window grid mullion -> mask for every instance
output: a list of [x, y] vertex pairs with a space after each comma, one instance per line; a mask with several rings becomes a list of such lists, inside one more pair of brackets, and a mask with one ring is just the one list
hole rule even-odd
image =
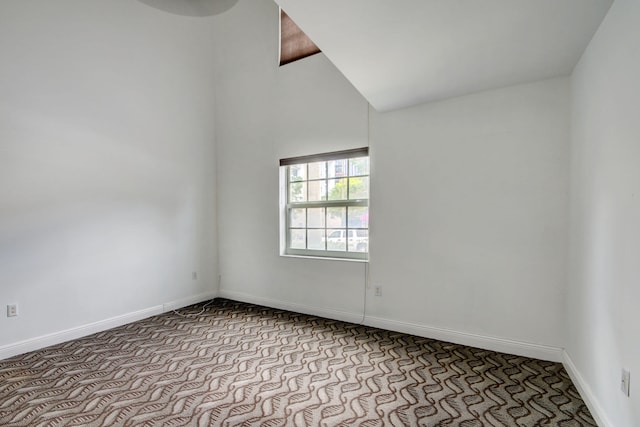
[[[305, 244], [305, 249], [309, 251], [309, 240], [308, 217], [308, 208], [305, 208]], [[309, 200], [309, 163], [305, 164], [305, 180], [306, 186], [305, 197], [305, 201], [308, 202]]]
[[306, 170], [306, 174], [305, 177], [307, 186], [306, 195], [306, 201], [309, 201], [309, 185], [308, 187], [309, 179], [309, 165], [308, 162], [305, 166]]
[[300, 208], [339, 207], [368, 207], [368, 202], [365, 198], [360, 200], [353, 200], [349, 201], [345, 200], [333, 201], [324, 201], [302, 202], [295, 202], [287, 204], [287, 208]]
[[[348, 246], [349, 240], [349, 209], [348, 205], [345, 209], [346, 222], [345, 227], [345, 251], [349, 253], [349, 244]], [[350, 161], [351, 160], [347, 159], [346, 169], [347, 189], [347, 193], [346, 195], [347, 201], [350, 197]]]
[[324, 250], [326, 251], [328, 247], [327, 248], [328, 243], [327, 225], [327, 211], [328, 211], [327, 207], [324, 207], [324, 237], [325, 235], [324, 244]]
[[285, 171], [286, 177], [286, 189], [285, 187], [286, 195], [287, 205], [285, 209], [286, 215], [285, 221], [286, 233], [285, 240], [286, 244], [286, 248], [291, 248], [292, 244], [291, 239], [291, 214], [292, 210], [290, 196], [290, 176], [291, 172], [289, 166], [287, 166]]
[[309, 247], [309, 235], [308, 212], [308, 208], [305, 208], [305, 247], [308, 251]]
[[347, 160], [347, 171], [346, 175], [347, 181], [347, 199], [351, 198], [350, 197], [349, 189], [350, 183], [350, 178], [349, 180], [350, 174], [350, 160]]

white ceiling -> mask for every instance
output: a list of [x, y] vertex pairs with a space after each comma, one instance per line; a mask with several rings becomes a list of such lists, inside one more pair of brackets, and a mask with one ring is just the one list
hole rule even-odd
[[570, 74], [611, 5], [612, 0], [275, 0], [322, 50], [325, 54], [377, 111], [387, 111], [417, 104], [510, 85]]

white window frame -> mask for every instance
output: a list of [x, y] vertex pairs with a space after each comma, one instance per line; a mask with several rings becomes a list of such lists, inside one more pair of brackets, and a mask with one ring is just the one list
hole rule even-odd
[[[369, 207], [369, 199], [333, 200], [294, 202], [289, 201], [289, 190], [290, 180], [289, 167], [293, 165], [306, 164], [324, 161], [351, 159], [369, 157], [368, 147], [356, 149], [285, 159], [280, 159], [280, 255], [286, 256], [362, 261], [368, 261], [368, 257], [370, 241], [369, 224], [365, 227], [349, 227], [348, 217], [344, 227], [345, 233], [345, 251], [338, 251], [315, 249], [297, 249], [291, 248], [290, 235], [290, 226], [291, 210], [296, 208], [341, 207], [349, 208], [354, 207]], [[367, 230], [367, 247], [365, 252], [349, 251], [348, 236], [352, 229], [356, 234], [358, 230]], [[359, 175], [354, 177], [370, 177], [370, 167], [367, 175]], [[347, 195], [348, 191], [349, 175], [347, 175]], [[325, 233], [332, 228], [327, 228], [325, 220]], [[327, 233], [325, 240], [329, 238]], [[308, 175], [306, 182], [309, 182]]]

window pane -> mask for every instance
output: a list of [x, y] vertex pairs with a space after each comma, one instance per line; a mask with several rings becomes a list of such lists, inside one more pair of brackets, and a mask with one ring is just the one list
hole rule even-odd
[[336, 178], [343, 177], [347, 176], [347, 171], [348, 161], [346, 158], [341, 160], [327, 161], [328, 169], [328, 178]]
[[348, 241], [348, 247], [350, 252], [368, 252], [368, 230], [349, 230]]
[[332, 207], [327, 209], [327, 227], [330, 228], [346, 227], [346, 207]]
[[307, 165], [305, 164], [299, 164], [297, 165], [293, 165], [289, 166], [289, 181], [293, 182], [294, 181], [301, 181], [306, 180], [306, 175]]
[[356, 178], [349, 178], [349, 200], [360, 199], [369, 199], [369, 177], [358, 177]]
[[348, 207], [348, 228], [368, 228], [368, 207]]
[[325, 229], [309, 229], [308, 232], [308, 249], [321, 250], [325, 250]]
[[329, 229], [327, 232], [327, 250], [336, 251], [346, 251], [346, 230], [342, 229], [338, 230], [333, 230]]
[[308, 164], [308, 180], [318, 179], [322, 179], [326, 178], [326, 162], [318, 162], [316, 163], [312, 163]]
[[308, 201], [317, 201], [326, 200], [327, 188], [327, 182], [323, 180], [319, 181], [308, 181]]
[[328, 200], [347, 200], [347, 178], [342, 179], [332, 179], [328, 180]]
[[325, 208], [309, 208], [307, 213], [308, 217], [308, 228], [325, 228]]
[[290, 229], [290, 244], [292, 249], [306, 249], [306, 229]]
[[306, 214], [305, 209], [291, 209], [290, 220], [290, 228], [306, 228]]
[[352, 176], [369, 175], [369, 157], [363, 157], [361, 158], [355, 158], [349, 160], [349, 175]]
[[289, 187], [289, 202], [299, 202], [306, 201], [307, 191], [307, 182], [292, 182]]

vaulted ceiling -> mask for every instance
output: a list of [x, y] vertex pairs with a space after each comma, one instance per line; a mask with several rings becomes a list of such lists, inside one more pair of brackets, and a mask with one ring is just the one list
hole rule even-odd
[[376, 110], [387, 111], [417, 104], [510, 85], [570, 74], [610, 7], [612, 0], [275, 0], [307, 34]]

